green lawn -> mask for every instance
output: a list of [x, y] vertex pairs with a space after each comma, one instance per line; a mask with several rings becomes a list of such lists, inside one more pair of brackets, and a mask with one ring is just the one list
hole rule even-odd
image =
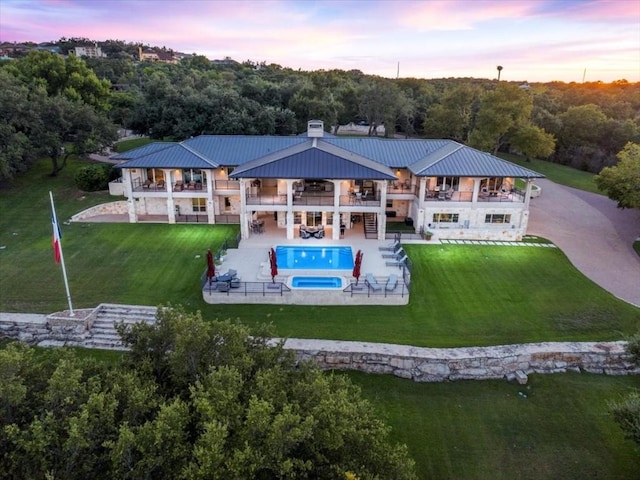
[[[350, 307], [266, 305], [208, 305], [202, 299], [199, 288], [207, 248], [216, 249], [225, 238], [236, 235], [237, 226], [72, 223], [63, 226], [63, 245], [72, 298], [76, 308], [92, 307], [101, 302], [155, 305], [168, 302], [202, 310], [205, 318], [240, 318], [250, 324], [273, 322], [279, 335], [289, 337], [343, 339], [432, 346], [482, 345], [553, 340], [608, 340], [634, 333], [640, 325], [640, 310], [616, 299], [580, 274], [557, 248], [444, 245], [407, 245], [406, 249], [415, 266], [410, 305], [401, 307], [361, 306]], [[54, 191], [60, 221], [89, 206], [107, 199], [105, 194], [83, 196], [68, 185], [77, 161], [59, 177], [52, 179], [45, 174], [47, 165], [41, 166], [19, 181], [17, 187], [1, 191], [0, 207], [4, 213], [0, 221], [0, 279], [0, 311], [50, 312], [67, 308], [61, 270], [53, 261], [48, 190]]]
[[625, 440], [621, 431], [607, 413], [606, 401], [640, 386], [638, 377], [613, 377], [586, 374], [530, 375], [528, 386], [520, 386], [501, 381], [463, 381], [441, 384], [417, 383], [389, 376], [364, 374], [351, 372], [347, 375], [361, 387], [364, 393], [378, 408], [383, 418], [392, 426], [394, 439], [407, 444], [421, 478], [442, 480], [475, 479], [497, 480], [528, 479], [532, 480], [637, 479], [640, 462], [640, 448], [629, 440]]
[[120, 153], [152, 143], [154, 140], [147, 137], [142, 137], [140, 138], [135, 138], [118, 142], [114, 147], [114, 151]]
[[[92, 307], [102, 302], [154, 305], [171, 302], [202, 310], [204, 318], [239, 318], [248, 323], [273, 322], [280, 336], [343, 339], [431, 346], [484, 345], [531, 341], [620, 339], [640, 328], [640, 310], [618, 300], [581, 275], [559, 250], [550, 248], [444, 245], [406, 245], [414, 267], [411, 304], [404, 307], [319, 307], [263, 305], [208, 305], [203, 302], [199, 288], [207, 248], [215, 248], [238, 231], [236, 226], [126, 224], [78, 224], [63, 225], [63, 246], [75, 308]], [[532, 376], [526, 399], [517, 395], [520, 388], [502, 381], [419, 384], [391, 377], [350, 374], [387, 416], [398, 439], [408, 443], [423, 478], [481, 479], [508, 478], [633, 478], [640, 455], [631, 442], [622, 441], [622, 434], [605, 411], [604, 402], [632, 386], [640, 387], [638, 379], [583, 375]], [[92, 205], [112, 200], [106, 193], [81, 194], [73, 186], [73, 173], [81, 163], [74, 159], [58, 178], [48, 177], [49, 165], [44, 161], [9, 187], [0, 188], [0, 302], [0, 311], [50, 312], [66, 308], [61, 269], [53, 263], [48, 190], [54, 191], [60, 221]]]
[[533, 170], [544, 175], [550, 180], [556, 183], [594, 193], [603, 194], [597, 187], [594, 181], [594, 174], [576, 169], [563, 165], [546, 161], [534, 159], [527, 161], [524, 157], [513, 155], [500, 153], [500, 157], [526, 168]]

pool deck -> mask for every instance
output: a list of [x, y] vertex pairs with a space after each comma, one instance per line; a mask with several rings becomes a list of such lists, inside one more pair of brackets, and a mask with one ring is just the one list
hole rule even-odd
[[[228, 250], [222, 264], [216, 266], [216, 274], [222, 274], [233, 268], [242, 282], [271, 282], [270, 267], [268, 253], [271, 248], [280, 245], [329, 246], [351, 246], [354, 255], [360, 249], [363, 255], [359, 284], [364, 285], [366, 273], [371, 273], [383, 286], [390, 275], [395, 273], [402, 282], [402, 270], [396, 266], [387, 266], [385, 262], [393, 260], [381, 257], [383, 253], [388, 254], [393, 252], [380, 251], [378, 247], [390, 244], [390, 240], [382, 242], [365, 238], [361, 228], [346, 231], [344, 237], [338, 240], [331, 240], [332, 228], [326, 228], [326, 237], [321, 239], [311, 238], [307, 239], [297, 238], [287, 241], [284, 229], [277, 229], [274, 223], [266, 222], [265, 233], [252, 235], [249, 239], [241, 240], [239, 248]], [[370, 304], [403, 305], [408, 303], [408, 295], [359, 295], [351, 296], [339, 290], [294, 289], [283, 297], [277, 296], [253, 298], [249, 296], [219, 293], [209, 294], [203, 291], [204, 299], [209, 303], [271, 303], [318, 304]], [[347, 284], [354, 279], [350, 273], [343, 275], [344, 271], [320, 270], [281, 270], [275, 280], [287, 284], [290, 275], [303, 276], [345, 276]]]

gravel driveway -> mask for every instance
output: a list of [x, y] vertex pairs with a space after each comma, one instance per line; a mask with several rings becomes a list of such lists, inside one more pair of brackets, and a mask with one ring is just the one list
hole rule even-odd
[[640, 258], [632, 248], [632, 244], [640, 235], [640, 209], [618, 209], [616, 203], [604, 196], [587, 192], [556, 184], [547, 179], [541, 179], [535, 181], [542, 189], [541, 196], [531, 200], [531, 212], [527, 233], [544, 237], [554, 242], [565, 254], [576, 268], [597, 284], [622, 300], [640, 307]]

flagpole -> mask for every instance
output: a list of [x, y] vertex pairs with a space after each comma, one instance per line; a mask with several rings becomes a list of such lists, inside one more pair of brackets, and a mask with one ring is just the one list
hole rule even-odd
[[[74, 314], [68, 282], [61, 241], [56, 230], [53, 235], [58, 235], [60, 261], [62, 268], [63, 276], [66, 292], [67, 299], [69, 307], [69, 315], [74, 317]], [[52, 192], [50, 191], [50, 196], [51, 204], [54, 226], [57, 230], [59, 228], [54, 203]]]

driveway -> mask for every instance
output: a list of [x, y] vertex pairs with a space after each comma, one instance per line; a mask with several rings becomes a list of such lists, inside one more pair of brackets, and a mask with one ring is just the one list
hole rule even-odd
[[594, 282], [617, 297], [640, 308], [640, 258], [632, 248], [633, 241], [640, 237], [640, 211], [636, 209], [618, 209], [615, 202], [604, 196], [587, 192], [556, 184], [545, 178], [535, 181], [542, 189], [541, 196], [531, 200], [531, 212], [527, 233], [547, 238], [555, 243], [565, 254], [574, 266]]

